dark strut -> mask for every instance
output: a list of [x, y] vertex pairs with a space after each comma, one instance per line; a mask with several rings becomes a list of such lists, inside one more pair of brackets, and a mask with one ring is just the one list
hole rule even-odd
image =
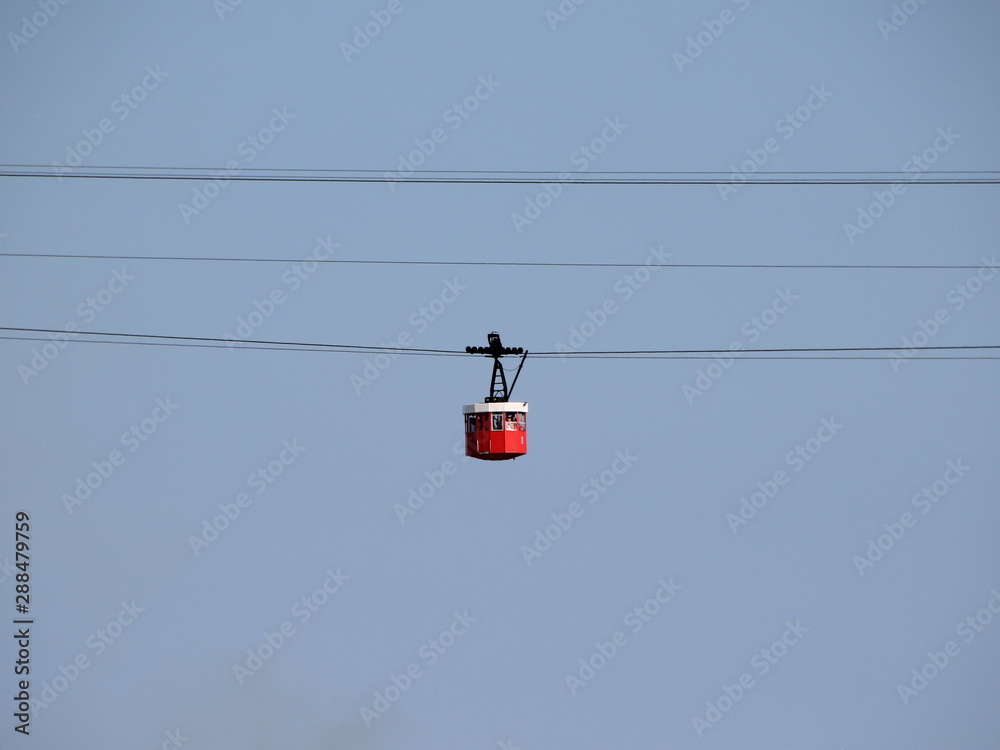
[[[466, 353], [479, 354], [494, 357], [493, 371], [491, 381], [490, 394], [485, 398], [485, 402], [508, 402], [528, 352], [520, 347], [504, 347], [501, 342], [499, 334], [495, 331], [488, 334], [489, 347], [466, 347]], [[504, 370], [500, 358], [505, 355], [523, 355], [513, 380], [508, 388]]]

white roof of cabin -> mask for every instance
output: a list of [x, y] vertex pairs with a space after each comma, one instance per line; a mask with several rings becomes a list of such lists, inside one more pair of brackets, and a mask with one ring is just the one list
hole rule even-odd
[[463, 414], [468, 414], [482, 412], [505, 412], [509, 411], [520, 412], [528, 412], [528, 405], [526, 402], [490, 402], [486, 403], [477, 403], [463, 406]]

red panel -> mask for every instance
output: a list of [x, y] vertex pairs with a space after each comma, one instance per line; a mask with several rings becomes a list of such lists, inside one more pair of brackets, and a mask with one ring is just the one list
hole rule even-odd
[[[492, 413], [477, 414], [477, 428], [484, 428], [471, 433], [466, 432], [466, 455], [483, 460], [508, 460], [527, 453], [527, 434], [525, 429], [512, 429], [492, 430]], [[504, 418], [504, 427], [506, 428], [506, 418]]]

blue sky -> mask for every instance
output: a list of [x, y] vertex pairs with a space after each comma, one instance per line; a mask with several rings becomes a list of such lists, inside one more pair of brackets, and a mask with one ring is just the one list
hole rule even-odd
[[[3, 523], [23, 509], [31, 518], [31, 736], [15, 738], [23, 747], [346, 748], [988, 748], [996, 746], [1000, 600], [996, 363], [877, 358], [844, 361], [528, 359], [514, 395], [530, 403], [528, 456], [496, 464], [462, 459], [462, 406], [486, 396], [490, 365], [481, 358], [399, 357], [379, 366], [367, 355], [1, 341]], [[188, 2], [120, 7], [16, 1], [0, 11], [3, 163], [43, 165], [51, 178], [1, 178], [0, 253], [285, 258], [274, 264], [0, 258], [3, 326], [280, 340], [463, 349], [497, 329], [507, 345], [548, 352], [586, 330], [581, 350], [752, 348], [995, 344], [999, 341], [996, 187], [919, 185], [927, 170], [996, 170], [998, 9], [987, 1], [805, 4], [747, 2], [437, 6], [405, 0], [369, 3]], [[426, 170], [666, 171], [906, 171], [900, 186], [796, 186], [718, 186], [419, 185], [397, 178], [417, 162]], [[57, 179], [98, 166], [378, 170], [386, 180], [362, 184]], [[319, 259], [620, 262], [636, 269], [301, 265]], [[667, 268], [668, 263], [967, 265], [978, 269], [892, 271]], [[7, 528], [0, 588], [13, 607], [13, 528]], [[8, 637], [0, 652], [9, 666], [18, 656]]]

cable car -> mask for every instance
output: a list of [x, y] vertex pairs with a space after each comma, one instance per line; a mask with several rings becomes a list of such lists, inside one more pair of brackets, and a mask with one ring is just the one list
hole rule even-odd
[[[493, 332], [487, 335], [489, 347], [466, 347], [466, 352], [493, 357], [494, 361], [490, 392], [483, 402], [463, 406], [466, 441], [466, 455], [473, 458], [492, 461], [512, 459], [527, 453], [527, 432], [526, 419], [528, 404], [524, 402], [512, 402], [509, 398], [528, 353], [522, 348], [503, 347], [498, 332]], [[504, 371], [500, 358], [505, 355], [523, 355], [513, 380], [508, 388]]]

